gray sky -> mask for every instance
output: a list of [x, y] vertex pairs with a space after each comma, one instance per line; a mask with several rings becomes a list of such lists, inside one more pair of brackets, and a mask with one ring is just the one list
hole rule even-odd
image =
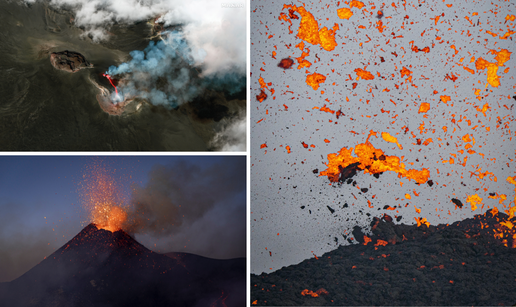
[[[373, 217], [385, 214], [403, 216], [401, 223], [415, 224], [414, 217], [424, 217], [432, 224], [449, 223], [479, 214], [496, 205], [502, 211], [514, 205], [514, 186], [506, 181], [508, 176], [514, 176], [515, 138], [515, 63], [514, 55], [498, 69], [500, 84], [497, 88], [487, 84], [487, 69], [477, 70], [474, 63], [480, 57], [491, 63], [498, 63], [491, 51], [514, 50], [514, 34], [500, 40], [508, 30], [515, 31], [515, 21], [505, 20], [508, 14], [516, 14], [515, 3], [501, 2], [496, 6], [485, 1], [406, 1], [387, 2], [383, 5], [381, 1], [364, 2], [364, 8], [351, 7], [353, 16], [347, 20], [338, 18], [337, 9], [350, 7], [347, 1], [329, 4], [305, 2], [304, 8], [313, 15], [320, 29], [339, 27], [335, 34], [336, 48], [330, 52], [296, 37], [301, 17], [291, 20], [293, 33], [289, 33], [289, 23], [279, 19], [280, 13], [289, 14], [284, 2], [253, 1], [251, 7], [251, 271], [256, 274], [273, 271], [334, 249], [341, 244], [347, 244], [341, 235], [356, 225], [363, 225]], [[328, 178], [312, 173], [315, 168], [320, 172], [326, 169], [327, 155], [365, 142], [370, 130], [377, 131], [378, 137], [370, 137], [370, 142], [388, 155], [401, 157], [407, 169], [429, 169], [433, 186], [415, 184], [414, 180], [399, 178], [395, 172], [386, 172], [377, 179], [360, 171], [354, 178], [359, 186], [330, 184]], [[306, 76], [315, 72], [325, 76], [325, 80], [316, 91], [305, 83]], [[295, 46], [302, 42], [311, 66], [299, 69], [297, 59], [303, 52]], [[260, 92], [259, 76], [268, 84], [267, 99], [260, 103], [255, 98]], [[474, 212], [466, 199], [475, 193], [484, 200]], [[284, 70], [276, 65], [287, 56], [295, 60], [292, 69]], [[387, 132], [397, 138], [403, 149], [382, 139], [381, 132]], [[357, 68], [372, 72], [373, 80], [357, 79]], [[508, 198], [500, 205], [498, 199], [488, 199], [489, 193], [505, 194]], [[319, 111], [324, 105], [334, 111], [340, 110], [344, 113], [338, 120], [335, 114]], [[401, 76], [403, 66], [411, 71], [412, 82]], [[418, 112], [422, 102], [430, 103], [430, 110], [424, 114]], [[450, 198], [457, 198], [464, 203], [463, 209], [456, 209]], [[429, 138], [433, 141], [427, 145], [416, 145], [419, 138], [423, 142]], [[384, 206], [400, 206], [397, 211], [383, 210]], [[412, 45], [422, 49], [429, 46], [429, 52], [411, 50]], [[490, 108], [484, 114], [480, 111], [486, 102]], [[467, 134], [476, 140], [467, 142], [462, 139]], [[451, 100], [445, 103], [439, 97], [450, 96]], [[482, 178], [475, 175], [487, 171], [491, 172]], [[383, 33], [378, 28], [379, 20], [384, 24]], [[361, 195], [358, 187], [370, 189]], [[375, 17], [381, 8], [384, 18]]]

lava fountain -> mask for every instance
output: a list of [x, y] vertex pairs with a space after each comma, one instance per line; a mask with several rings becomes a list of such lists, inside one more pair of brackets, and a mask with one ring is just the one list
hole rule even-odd
[[95, 224], [98, 228], [114, 232], [120, 230], [127, 219], [127, 214], [125, 208], [121, 206], [124, 204], [127, 197], [123, 195], [123, 190], [106, 168], [98, 164], [87, 169], [82, 184], [82, 191], [83, 207], [88, 213], [89, 223]]

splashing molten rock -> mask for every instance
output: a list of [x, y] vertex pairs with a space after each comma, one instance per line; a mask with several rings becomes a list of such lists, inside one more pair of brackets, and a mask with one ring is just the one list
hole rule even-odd
[[113, 232], [117, 231], [121, 229], [123, 224], [127, 218], [127, 214], [122, 208], [108, 204], [96, 204], [92, 212], [92, 219], [94, 224], [100, 229], [104, 229]]

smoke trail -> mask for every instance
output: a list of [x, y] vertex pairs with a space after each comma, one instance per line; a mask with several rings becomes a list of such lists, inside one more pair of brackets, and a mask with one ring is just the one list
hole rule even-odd
[[245, 156], [239, 157], [223, 157], [218, 163], [205, 168], [187, 161], [182, 161], [173, 165], [163, 166], [159, 165], [154, 167], [149, 174], [149, 181], [144, 187], [137, 185], [132, 187], [133, 191], [131, 201], [133, 209], [128, 211], [128, 223], [122, 228], [129, 233], [153, 237], [158, 239], [167, 237], [167, 241], [172, 241], [175, 246], [168, 247], [177, 250], [185, 245], [192, 246], [190, 251], [200, 252], [209, 255], [209, 247], [222, 239], [232, 242], [242, 242], [245, 247], [246, 160]]

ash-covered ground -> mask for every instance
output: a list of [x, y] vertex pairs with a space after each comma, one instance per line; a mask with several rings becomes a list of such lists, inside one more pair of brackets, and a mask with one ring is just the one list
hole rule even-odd
[[[516, 249], [511, 236], [503, 235], [510, 240], [503, 241], [493, 235], [498, 232], [510, 233], [514, 231], [500, 224], [509, 217], [501, 212], [494, 216], [491, 210], [483, 214], [448, 225], [428, 226], [395, 225], [389, 216], [385, 216], [381, 219], [375, 218], [371, 221], [371, 232], [355, 227], [353, 235], [360, 243], [341, 247], [335, 250], [297, 264], [286, 267], [269, 274], [251, 275], [251, 304], [256, 305], [281, 306], [315, 306], [330, 305], [335, 306], [394, 305], [401, 306], [418, 305], [437, 306], [454, 305], [513, 306], [516, 302]], [[370, 241], [364, 246], [365, 240]]]
[[[181, 64], [190, 69], [190, 83], [173, 83], [178, 89], [163, 90], [163, 78], [157, 81], [147, 75], [125, 74], [112, 77], [118, 79], [134, 80], [141, 77], [154, 87], [143, 88], [140, 83], [139, 93], [122, 105], [124, 110], [114, 110], [109, 99], [99, 100], [98, 97], [109, 97], [115, 89], [103, 75], [111, 66], [117, 66], [132, 60], [131, 52], [144, 50], [153, 42], [158, 42], [163, 38], [159, 35], [165, 30], [183, 31], [188, 26], [188, 22], [178, 22], [172, 25], [155, 22], [160, 13], [164, 14], [176, 4], [179, 11], [182, 3], [163, 0], [155, 7], [129, 8], [122, 2], [105, 1], [97, 5], [95, 14], [86, 14], [89, 4], [82, 0], [72, 5], [64, 1], [49, 1], [43, 0], [29, 1], [15, 0], [0, 2], [0, 151], [61, 151], [137, 151], [142, 150], [157, 151], [168, 150], [187, 151], [228, 150], [245, 151], [245, 123], [246, 105], [245, 76], [229, 86], [196, 87], [196, 92], [192, 94], [194, 85], [211, 66], [188, 63]], [[80, 54], [91, 66], [69, 71], [58, 69], [51, 64], [51, 55], [67, 51]], [[159, 87], [169, 96], [180, 92], [179, 87], [191, 94], [185, 100], [156, 103], [154, 96], [141, 94], [154, 93]], [[244, 10], [222, 12], [237, 15], [244, 14]], [[162, 61], [158, 66], [170, 70]], [[198, 19], [195, 24], [206, 25]], [[121, 16], [121, 10], [129, 15]]]

